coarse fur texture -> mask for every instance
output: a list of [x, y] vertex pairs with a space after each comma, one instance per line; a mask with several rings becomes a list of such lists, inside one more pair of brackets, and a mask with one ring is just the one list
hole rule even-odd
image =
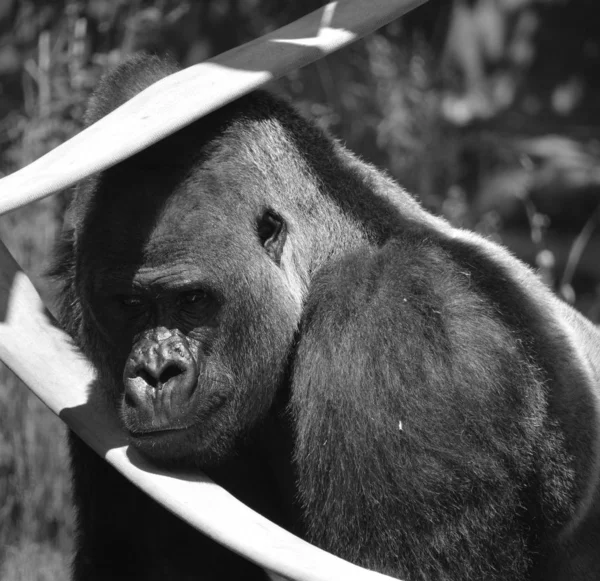
[[[584, 580], [600, 579], [599, 433], [600, 335], [594, 326], [551, 294], [534, 274], [503, 248], [429, 214], [391, 179], [357, 158], [276, 97], [256, 91], [80, 185], [71, 207], [52, 273], [63, 284], [59, 296], [62, 323], [99, 372], [92, 397], [106, 398], [131, 436], [131, 444], [159, 464], [202, 469], [256, 510], [311, 542], [354, 563], [409, 581]], [[75, 499], [78, 510], [78, 537], [73, 578], [77, 580], [132, 579], [263, 579], [264, 572], [197, 533], [138, 491], [76, 438], [71, 436]], [[91, 124], [147, 86], [174, 71], [173, 65], [154, 57], [136, 57], [103, 80], [89, 106], [87, 122]]]

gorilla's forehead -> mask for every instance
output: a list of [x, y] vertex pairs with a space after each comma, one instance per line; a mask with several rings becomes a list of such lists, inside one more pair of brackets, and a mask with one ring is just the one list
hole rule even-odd
[[124, 181], [106, 180], [97, 189], [94, 201], [88, 208], [80, 247], [83, 253], [97, 263], [149, 267], [188, 262], [219, 263], [248, 247], [251, 218], [249, 204], [234, 181], [214, 172], [199, 168], [178, 179], [167, 171], [131, 172]]

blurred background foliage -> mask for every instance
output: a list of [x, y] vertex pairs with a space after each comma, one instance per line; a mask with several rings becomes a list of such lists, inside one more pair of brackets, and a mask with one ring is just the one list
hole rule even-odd
[[[534, 266], [548, 285], [597, 323], [600, 319], [600, 86], [600, 36], [593, 10], [595, 0], [433, 0], [361, 42], [286, 77], [272, 88], [291, 97], [300, 109], [366, 159], [386, 169], [429, 208], [457, 225], [473, 229], [506, 244], [514, 253]], [[138, 50], [171, 54], [186, 67], [274, 29], [324, 4], [318, 0], [23, 0], [0, 0], [0, 175], [8, 174], [45, 153], [78, 131], [87, 98], [102, 73]], [[66, 579], [74, 529], [63, 426], [5, 369], [0, 369], [0, 578], [6, 581]], [[33, 204], [0, 218], [0, 236], [48, 297], [52, 292], [43, 276], [69, 193]]]

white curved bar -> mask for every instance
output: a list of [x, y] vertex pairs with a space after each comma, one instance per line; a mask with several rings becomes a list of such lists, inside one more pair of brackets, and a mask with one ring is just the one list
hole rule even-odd
[[169, 474], [156, 469], [127, 446], [127, 439], [111, 414], [101, 406], [89, 404], [86, 390], [95, 377], [92, 368], [70, 343], [66, 334], [51, 324], [44, 312], [45, 307], [28, 277], [23, 273], [4, 245], [0, 241], [0, 357], [52, 411], [64, 420], [84, 441], [141, 489], [191, 525], [225, 546], [263, 567], [287, 578], [299, 581], [381, 581], [392, 578], [353, 565], [305, 542], [269, 521], [239, 501], [203, 474]]
[[427, 0], [341, 0], [329, 4], [282, 28], [224, 53], [208, 61], [189, 67], [154, 84], [98, 122], [24, 168], [0, 180], [0, 214], [4, 213], [61, 190], [89, 175], [111, 166], [156, 142], [195, 120], [278, 77], [312, 62], [370, 33], [421, 4]]

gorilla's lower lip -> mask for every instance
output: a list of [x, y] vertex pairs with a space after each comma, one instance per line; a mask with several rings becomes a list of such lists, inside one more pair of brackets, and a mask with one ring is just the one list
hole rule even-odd
[[154, 438], [159, 437], [166, 436], [185, 431], [189, 429], [189, 425], [185, 427], [171, 428], [140, 431], [135, 432], [130, 430], [128, 432], [131, 437], [137, 439]]

